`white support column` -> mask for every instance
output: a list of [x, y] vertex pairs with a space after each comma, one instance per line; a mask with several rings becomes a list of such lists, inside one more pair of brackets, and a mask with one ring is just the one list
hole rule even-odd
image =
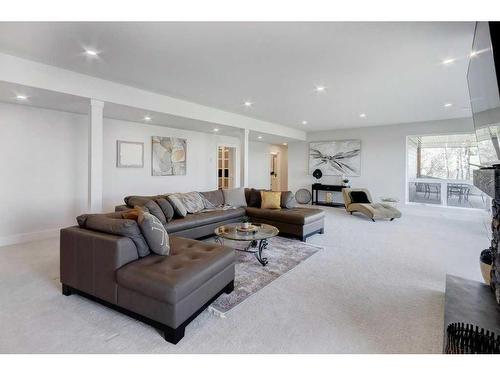
[[103, 112], [104, 102], [97, 100], [91, 99], [90, 103], [89, 140], [89, 147], [88, 154], [89, 158], [88, 167], [88, 206], [89, 212], [96, 213], [102, 212], [103, 180]]
[[249, 141], [249, 129], [243, 129], [241, 136], [241, 145], [240, 150], [241, 154], [240, 159], [241, 166], [240, 167], [240, 187], [248, 187], [248, 163]]

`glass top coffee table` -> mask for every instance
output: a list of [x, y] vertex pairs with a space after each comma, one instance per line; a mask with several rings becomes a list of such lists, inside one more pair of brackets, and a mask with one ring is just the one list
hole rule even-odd
[[243, 229], [241, 223], [234, 223], [217, 227], [214, 232], [216, 236], [215, 240], [222, 245], [224, 239], [238, 241], [245, 241], [250, 242], [246, 248], [242, 249], [234, 249], [236, 250], [255, 254], [258, 261], [264, 266], [268, 263], [267, 257], [262, 257], [262, 251], [267, 248], [269, 238], [279, 235], [279, 230], [274, 226], [266, 224], [260, 224], [252, 223], [251, 228], [247, 230]]

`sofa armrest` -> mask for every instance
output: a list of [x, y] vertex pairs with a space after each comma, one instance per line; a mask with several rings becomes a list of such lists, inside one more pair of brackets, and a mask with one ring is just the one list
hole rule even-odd
[[60, 236], [60, 278], [62, 283], [69, 286], [115, 304], [117, 300], [117, 288], [115, 271], [126, 264], [138, 259], [137, 249], [131, 238], [84, 229], [77, 226], [61, 229]]

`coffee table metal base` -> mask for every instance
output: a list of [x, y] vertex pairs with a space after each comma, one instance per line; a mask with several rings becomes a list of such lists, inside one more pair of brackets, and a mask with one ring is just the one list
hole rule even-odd
[[[267, 248], [268, 244], [267, 239], [262, 239], [260, 240], [254, 240], [250, 241], [250, 243], [246, 248], [242, 249], [235, 248], [236, 252], [237, 251], [245, 252], [255, 254], [257, 260], [264, 266], [268, 265], [268, 260], [266, 257], [262, 257], [262, 252]], [[224, 245], [222, 237], [216, 236], [215, 241], [222, 245]]]

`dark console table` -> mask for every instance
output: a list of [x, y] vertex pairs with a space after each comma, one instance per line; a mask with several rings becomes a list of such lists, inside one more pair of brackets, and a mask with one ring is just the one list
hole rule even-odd
[[444, 334], [443, 353], [445, 349], [447, 333], [446, 332], [447, 326], [451, 323], [457, 322], [473, 324], [490, 331], [500, 334], [500, 307], [497, 303], [494, 294], [488, 285], [477, 281], [470, 280], [455, 276], [450, 275], [446, 275], [445, 311], [444, 316]]
[[318, 196], [318, 191], [333, 192], [341, 192], [343, 188], [347, 188], [350, 186], [338, 185], [328, 185], [318, 183], [312, 184], [312, 205], [318, 205], [336, 207], [344, 207], [344, 202], [331, 202], [319, 201]]

